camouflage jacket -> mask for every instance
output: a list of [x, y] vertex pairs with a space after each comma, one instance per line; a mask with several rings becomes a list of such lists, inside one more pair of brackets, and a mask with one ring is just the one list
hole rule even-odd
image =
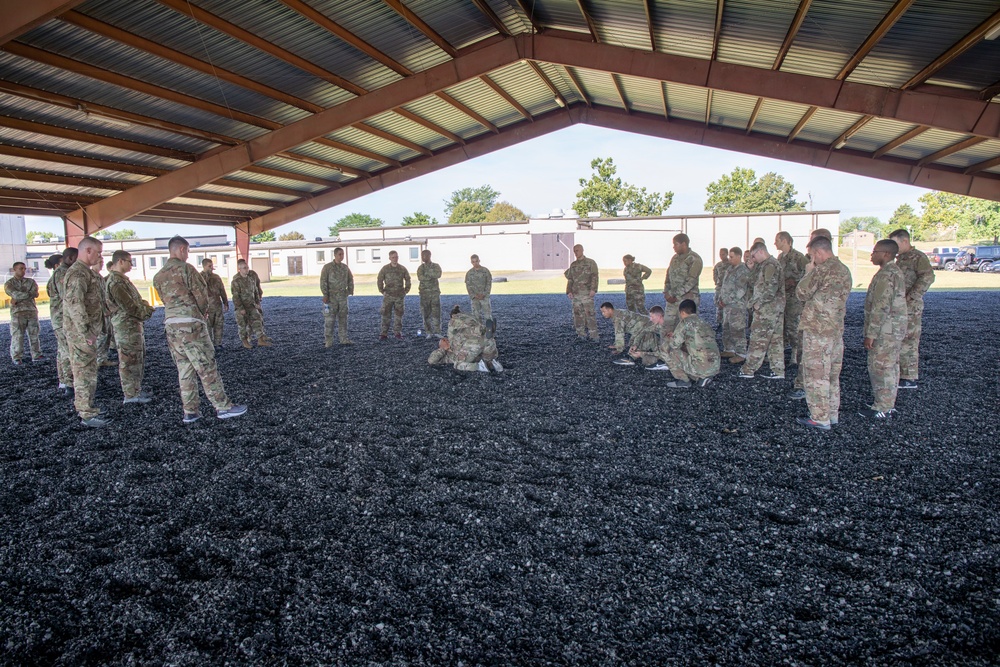
[[124, 274], [112, 271], [105, 282], [106, 300], [113, 323], [118, 329], [146, 321], [153, 315], [155, 309], [142, 299], [131, 280]]
[[629, 334], [632, 344], [636, 343], [638, 338], [650, 334], [657, 334], [657, 327], [650, 321], [649, 316], [621, 309], [614, 309], [613, 321], [615, 338], [614, 344], [617, 349], [623, 350], [625, 346], [625, 335]]
[[223, 304], [228, 305], [228, 299], [223, 281], [221, 277], [213, 272], [202, 271], [200, 274], [205, 283], [209, 301], [209, 306], [211, 311], [216, 311], [221, 310]]
[[793, 248], [786, 252], [782, 252], [777, 259], [782, 268], [784, 277], [786, 298], [791, 299], [795, 299], [795, 288], [798, 283], [805, 274], [805, 269], [809, 261], [804, 254]]
[[889, 262], [880, 268], [870, 283], [865, 300], [863, 337], [873, 339], [894, 339], [900, 342], [905, 337], [907, 326], [907, 310], [905, 294], [905, 279], [901, 270], [895, 262]]
[[100, 276], [78, 260], [66, 271], [61, 290], [64, 327], [68, 334], [74, 334], [86, 338], [99, 336], [103, 330], [104, 322], [104, 314], [101, 297], [102, 283]]
[[248, 273], [247, 277], [254, 282], [256, 290], [256, 303], [259, 304], [261, 303], [263, 293], [261, 283], [259, 276], [255, 271], [251, 269]]
[[921, 251], [912, 247], [908, 252], [897, 255], [896, 263], [903, 273], [906, 293], [907, 302], [922, 301], [923, 296], [935, 281], [935, 276], [927, 256]]
[[154, 286], [164, 304], [164, 312], [165, 324], [170, 324], [172, 319], [177, 322], [204, 321], [209, 310], [207, 288], [201, 275], [192, 265], [177, 258], [169, 258], [153, 278]]
[[733, 267], [728, 261], [720, 261], [713, 266], [713, 280], [717, 294], [720, 293], [724, 281], [726, 276]]
[[703, 265], [701, 257], [696, 253], [690, 250], [686, 253], [673, 255], [668, 268], [664, 285], [664, 293], [678, 299], [695, 297], [699, 294], [699, 280]]
[[68, 269], [64, 264], [60, 264], [53, 272], [46, 286], [46, 290], [49, 298], [50, 306], [50, 316], [53, 329], [61, 329], [63, 325], [62, 296], [61, 287], [64, 281], [65, 275]]
[[256, 309], [257, 305], [260, 301], [259, 291], [255, 283], [249, 275], [244, 276], [238, 272], [233, 278], [231, 282], [231, 295], [234, 308], [238, 309], [247, 310]]
[[626, 292], [645, 293], [643, 282], [651, 276], [652, 271], [647, 267], [639, 263], [633, 261], [631, 265], [624, 267], [623, 274], [625, 281], [625, 288]]
[[598, 267], [595, 261], [587, 257], [583, 257], [572, 262], [570, 266], [563, 274], [567, 279], [567, 284], [566, 293], [583, 295], [592, 292], [597, 293], [599, 285], [599, 272]]
[[37, 313], [37, 308], [35, 300], [38, 296], [39, 292], [37, 284], [33, 279], [27, 277], [19, 279], [15, 277], [11, 277], [4, 285], [5, 292], [12, 300], [10, 311], [11, 315]]
[[757, 279], [753, 287], [753, 292], [748, 304], [749, 308], [759, 313], [776, 315], [784, 312], [785, 302], [785, 286], [781, 266], [776, 258], [770, 256], [756, 267], [757, 271]]
[[353, 275], [349, 267], [344, 263], [331, 262], [325, 265], [321, 273], [320, 284], [321, 294], [328, 299], [339, 297], [349, 296], [354, 294], [354, 282]]
[[822, 336], [843, 336], [847, 300], [852, 286], [852, 278], [850, 270], [835, 256], [816, 266], [800, 280], [795, 289], [796, 297], [804, 304], [799, 322], [799, 330]]
[[732, 267], [725, 275], [721, 290], [721, 299], [726, 308], [746, 308], [748, 303], [751, 275], [750, 269], [742, 261], [738, 266]]
[[668, 349], [673, 350], [682, 350], [686, 352], [692, 367], [693, 374], [699, 377], [711, 377], [718, 373], [720, 366], [720, 354], [715, 333], [709, 325], [697, 315], [689, 315], [679, 322], [668, 342]]
[[460, 312], [451, 316], [448, 326], [448, 339], [453, 351], [456, 352], [461, 348], [470, 344], [482, 344], [484, 331], [482, 323], [475, 317], [470, 314]]
[[422, 262], [416, 271], [418, 282], [418, 289], [419, 293], [439, 293], [440, 289], [439, 280], [442, 275], [442, 270], [439, 264], [432, 262]]
[[487, 296], [491, 295], [492, 277], [492, 273], [485, 267], [481, 266], [477, 269], [473, 268], [466, 273], [465, 280], [465, 284], [470, 297], [480, 294]]
[[394, 267], [390, 263], [383, 266], [380, 270], [377, 276], [377, 286], [380, 293], [389, 296], [403, 296], [409, 292], [411, 288], [411, 280], [409, 272], [403, 264], [398, 264]]

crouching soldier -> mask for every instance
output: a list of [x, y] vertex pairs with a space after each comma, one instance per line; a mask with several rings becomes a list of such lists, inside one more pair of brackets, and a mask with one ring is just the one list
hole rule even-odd
[[[608, 347], [616, 356], [611, 362], [617, 365], [633, 366], [636, 358], [642, 360], [644, 365], [656, 363], [656, 350], [658, 346], [657, 323], [652, 320], [653, 314], [645, 315], [629, 310], [615, 309], [610, 302], [603, 302], [600, 307], [602, 317], [613, 320], [615, 339], [613, 344]], [[662, 309], [659, 309], [660, 321], [662, 321]], [[628, 334], [629, 342], [627, 348], [625, 338]], [[628, 354], [621, 354], [628, 348]]]
[[715, 334], [709, 325], [697, 315], [697, 306], [693, 300], [688, 299], [681, 302], [678, 308], [680, 322], [671, 337], [663, 343], [661, 350], [665, 351], [666, 360], [672, 374], [676, 379], [668, 383], [667, 387], [678, 388], [690, 388], [693, 382], [702, 387], [706, 386], [720, 370], [720, 354]]
[[474, 315], [461, 313], [459, 307], [454, 306], [448, 328], [448, 337], [440, 341], [438, 349], [432, 352], [427, 360], [430, 365], [452, 364], [458, 371], [502, 372], [503, 368], [498, 359], [498, 354], [494, 336], [496, 323], [491, 319], [482, 324]]

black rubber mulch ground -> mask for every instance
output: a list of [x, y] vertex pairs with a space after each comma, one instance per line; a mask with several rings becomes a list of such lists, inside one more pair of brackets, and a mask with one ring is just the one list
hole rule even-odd
[[[934, 293], [926, 303], [922, 386], [899, 397], [899, 416], [888, 423], [868, 423], [855, 414], [870, 398], [860, 332], [863, 294], [850, 298], [840, 427], [825, 435], [794, 425], [805, 404], [785, 400], [791, 381], [740, 380], [727, 364], [717, 382], [701, 391], [668, 391], [668, 374], [612, 366], [606, 359], [611, 327], [602, 321], [603, 345], [575, 341], [567, 298], [556, 296], [494, 297], [504, 375], [462, 374], [427, 367], [428, 341], [377, 343], [377, 300], [352, 299], [352, 347], [323, 350], [319, 298], [266, 299], [266, 320], [276, 348], [239, 350], [231, 318], [220, 366], [233, 399], [251, 405], [248, 417], [222, 422], [211, 416], [183, 427], [175, 373], [163, 339], [161, 310], [148, 325], [147, 385], [158, 397], [150, 406], [123, 406], [115, 369], [102, 370], [99, 401], [117, 420], [105, 431], [78, 427], [68, 400], [55, 397], [54, 363], [0, 368], [3, 408], [0, 454], [0, 657], [5, 665], [527, 664], [994, 664], [1000, 651], [1000, 578], [996, 330], [1000, 293]], [[416, 298], [407, 302], [406, 331], [418, 328]], [[53, 350], [52, 334], [44, 323], [46, 350]]]

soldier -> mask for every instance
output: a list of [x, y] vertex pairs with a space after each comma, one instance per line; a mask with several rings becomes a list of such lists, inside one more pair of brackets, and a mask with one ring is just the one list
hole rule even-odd
[[189, 424], [200, 419], [198, 382], [199, 378], [207, 397], [215, 408], [219, 419], [239, 417], [247, 412], [247, 405], [234, 405], [227, 396], [216, 362], [215, 353], [206, 322], [209, 301], [206, 286], [199, 272], [188, 263], [189, 245], [183, 237], [175, 236], [168, 243], [170, 256], [162, 268], [154, 277], [154, 284], [164, 304], [164, 326], [168, 347], [177, 369], [184, 415], [182, 423]]
[[492, 281], [492, 275], [488, 268], [480, 266], [480, 257], [474, 253], [470, 259], [472, 267], [466, 274], [465, 279], [466, 288], [469, 295], [472, 315], [484, 322], [492, 317], [490, 300]]
[[262, 317], [262, 290], [261, 279], [255, 270], [249, 269], [246, 276], [254, 283], [255, 289], [256, 308]]
[[345, 254], [343, 248], [334, 248], [334, 262], [323, 267], [321, 274], [320, 286], [323, 297], [324, 309], [324, 331], [325, 347], [329, 348], [333, 346], [335, 323], [338, 327], [340, 345], [350, 345], [354, 343], [348, 338], [348, 297], [354, 294], [354, 282], [353, 275], [349, 267], [343, 262]]
[[73, 380], [70, 353], [64, 331], [64, 319], [62, 301], [62, 289], [66, 273], [71, 265], [77, 260], [77, 248], [68, 246], [63, 252], [61, 262], [54, 270], [46, 287], [50, 302], [50, 320], [57, 342], [57, 353], [56, 360], [58, 383], [58, 392], [64, 396], [68, 396], [73, 388]]
[[215, 349], [221, 349], [223, 344], [224, 319], [224, 312], [229, 312], [229, 302], [223, 282], [220, 276], [214, 273], [214, 262], [206, 257], [202, 262], [203, 269], [201, 276], [205, 282], [209, 301], [209, 307], [207, 317], [207, 327]]
[[713, 281], [715, 286], [714, 301], [716, 308], [716, 315], [717, 329], [721, 331], [723, 327], [724, 319], [724, 308], [722, 304], [721, 294], [722, 288], [726, 275], [732, 267], [729, 258], [729, 249], [725, 248], [721, 248], [719, 252], [720, 261], [713, 266]]
[[82, 238], [78, 246], [78, 260], [73, 263], [66, 272], [61, 287], [64, 331], [70, 358], [75, 396], [75, 407], [83, 425], [92, 428], [105, 427], [112, 420], [100, 416], [103, 412], [94, 405], [98, 368], [96, 344], [104, 326], [104, 314], [101, 297], [103, 284], [99, 276], [91, 267], [101, 261], [102, 243], [90, 236]]
[[101, 259], [92, 267], [101, 282], [100, 296], [103, 314], [103, 326], [97, 342], [97, 358], [99, 367], [112, 367], [119, 364], [108, 357], [111, 349], [115, 349], [113, 326], [106, 298], [106, 277], [101, 274], [101, 268], [110, 268], [110, 261], [106, 267]]
[[377, 276], [377, 288], [383, 296], [383, 300], [380, 312], [381, 318], [380, 341], [387, 340], [390, 323], [394, 316], [394, 331], [396, 339], [402, 340], [402, 324], [405, 296], [411, 290], [411, 278], [406, 267], [398, 263], [398, 254], [395, 250], [389, 253], [390, 262], [382, 267]]
[[[750, 253], [756, 267], [757, 279], [748, 306], [753, 315], [748, 352], [739, 374], [740, 378], [753, 378], [755, 373], [761, 366], [766, 356], [771, 372], [763, 377], [770, 379], [784, 379], [783, 314], [785, 302], [784, 281], [781, 267], [777, 260], [769, 254], [765, 244], [758, 242], [751, 247]], [[735, 361], [736, 356], [729, 361]]]
[[805, 269], [809, 261], [801, 252], [793, 248], [793, 240], [789, 232], [781, 231], [776, 235], [774, 244], [779, 252], [777, 259], [782, 268], [785, 284], [786, 301], [785, 306], [783, 339], [785, 348], [791, 348], [790, 365], [799, 365], [801, 353], [801, 345], [798, 324], [803, 305], [796, 295], [796, 286], [805, 273]]
[[[603, 302], [599, 309], [604, 319], [613, 319], [615, 340], [613, 344], [608, 346], [616, 356], [611, 362], [617, 365], [634, 365], [633, 358], [643, 358], [644, 365], [655, 363], [656, 351], [659, 345], [657, 334], [658, 322], [653, 322], [650, 315], [645, 315], [628, 310], [615, 309], [611, 302]], [[623, 355], [626, 349], [626, 334], [629, 338], [628, 349], [628, 355]]]
[[697, 315], [697, 306], [694, 300], [686, 299], [678, 305], [680, 321], [668, 341], [665, 341], [666, 361], [675, 380], [667, 383], [668, 388], [690, 388], [693, 380], [699, 387], [705, 387], [720, 370], [720, 354], [715, 334], [707, 323]]
[[[793, 391], [788, 395], [789, 399], [796, 400], [801, 400], [806, 398], [806, 394], [803, 382], [803, 375], [801, 368], [797, 368], [793, 385]], [[832, 245], [832, 236], [828, 229], [822, 228], [818, 228], [810, 232], [809, 242], [807, 245], [807, 250], [815, 239], [821, 237], [830, 240]], [[811, 257], [808, 252], [805, 257], [807, 263], [805, 270], [808, 271], [815, 267]], [[801, 338], [801, 331], [799, 331], [799, 338]]]
[[27, 269], [25, 262], [15, 262], [12, 267], [13, 276], [6, 281], [4, 288], [6, 294], [11, 298], [10, 311], [10, 332], [11, 336], [10, 353], [14, 365], [22, 365], [24, 335], [28, 337], [32, 362], [44, 359], [40, 346], [38, 313], [35, 301], [39, 293], [37, 284], [33, 279], [24, 277]]
[[923, 296], [936, 279], [926, 254], [910, 245], [910, 233], [904, 229], [897, 229], [888, 236], [900, 246], [896, 262], [902, 271], [905, 280], [907, 311], [907, 331], [900, 350], [900, 358], [899, 389], [917, 389], [919, 374], [919, 342], [922, 328]]
[[730, 359], [732, 363], [744, 363], [747, 352], [747, 341], [746, 334], [750, 285], [750, 270], [743, 260], [743, 251], [738, 247], [734, 247], [729, 250], [730, 270], [726, 273], [722, 286], [720, 304], [724, 313], [722, 338], [723, 346], [722, 358]]
[[626, 310], [644, 315], [648, 313], [645, 302], [645, 291], [643, 282], [651, 276], [652, 271], [648, 267], [635, 262], [634, 255], [628, 254], [623, 257], [624, 270]]
[[494, 336], [495, 324], [492, 319], [482, 323], [474, 316], [462, 313], [456, 305], [452, 311], [448, 329], [448, 337], [440, 341], [438, 349], [432, 352], [427, 360], [430, 365], [437, 365], [451, 363], [458, 371], [503, 372], [503, 367], [497, 358], [498, 354]]
[[840, 375], [843, 361], [844, 343], [844, 324], [847, 300], [851, 290], [852, 278], [849, 270], [834, 253], [830, 239], [820, 236], [812, 239], [807, 247], [812, 259], [804, 275], [795, 288], [802, 307], [799, 323], [801, 347], [801, 359], [797, 378], [801, 378], [810, 416], [797, 418], [798, 423], [821, 430], [828, 430], [839, 422], [840, 390]]
[[663, 293], [667, 304], [664, 309], [664, 333], [670, 335], [679, 322], [678, 305], [682, 300], [691, 299], [697, 303], [699, 299], [699, 280], [703, 265], [701, 257], [689, 249], [690, 239], [686, 234], [681, 233], [673, 236], [673, 247], [675, 254], [670, 261], [665, 280]]
[[564, 273], [567, 280], [566, 293], [572, 304], [573, 319], [574, 327], [580, 340], [587, 338], [588, 333], [591, 340], [600, 340], [594, 309], [594, 298], [597, 292], [599, 283], [599, 271], [595, 261], [584, 256], [584, 247], [578, 243], [573, 249], [576, 259]]
[[440, 265], [431, 261], [431, 251], [426, 249], [421, 252], [421, 264], [417, 270], [418, 288], [424, 332], [427, 337], [433, 336], [442, 339], [441, 332], [440, 288], [439, 283], [442, 273]]
[[151, 397], [141, 389], [144, 372], [144, 322], [150, 318], [154, 312], [154, 308], [140, 297], [139, 293], [126, 274], [132, 269], [131, 254], [123, 250], [118, 250], [113, 253], [109, 275], [105, 282], [106, 300], [113, 324], [113, 330], [117, 346], [119, 359], [119, 373], [124, 397], [123, 404], [144, 404], [151, 401]]
[[256, 339], [258, 346], [269, 347], [274, 343], [266, 334], [263, 327], [262, 311], [260, 307], [261, 297], [256, 283], [249, 275], [249, 268], [246, 260], [240, 259], [237, 264], [238, 272], [231, 282], [232, 301], [240, 338], [245, 349], [252, 349], [252, 339]]
[[895, 412], [894, 408], [898, 386], [900, 349], [907, 332], [907, 312], [905, 278], [899, 266], [893, 261], [898, 251], [898, 245], [893, 240], [882, 240], [877, 243], [871, 253], [871, 262], [880, 268], [871, 281], [866, 296], [864, 312], [863, 344], [868, 353], [868, 367], [874, 399], [871, 408], [862, 410], [858, 414], [874, 419], [885, 419]]

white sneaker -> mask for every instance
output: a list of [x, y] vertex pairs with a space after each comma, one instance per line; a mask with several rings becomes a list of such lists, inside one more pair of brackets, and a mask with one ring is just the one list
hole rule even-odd
[[477, 371], [482, 372], [484, 372], [488, 373], [489, 369], [486, 364], [483, 360], [480, 360], [477, 366]]
[[632, 366], [636, 363], [634, 361], [626, 357], [620, 357], [613, 360], [612, 363], [616, 365]]
[[494, 371], [500, 373], [498, 372], [503, 372], [504, 368], [498, 359], [493, 359], [491, 362]]

